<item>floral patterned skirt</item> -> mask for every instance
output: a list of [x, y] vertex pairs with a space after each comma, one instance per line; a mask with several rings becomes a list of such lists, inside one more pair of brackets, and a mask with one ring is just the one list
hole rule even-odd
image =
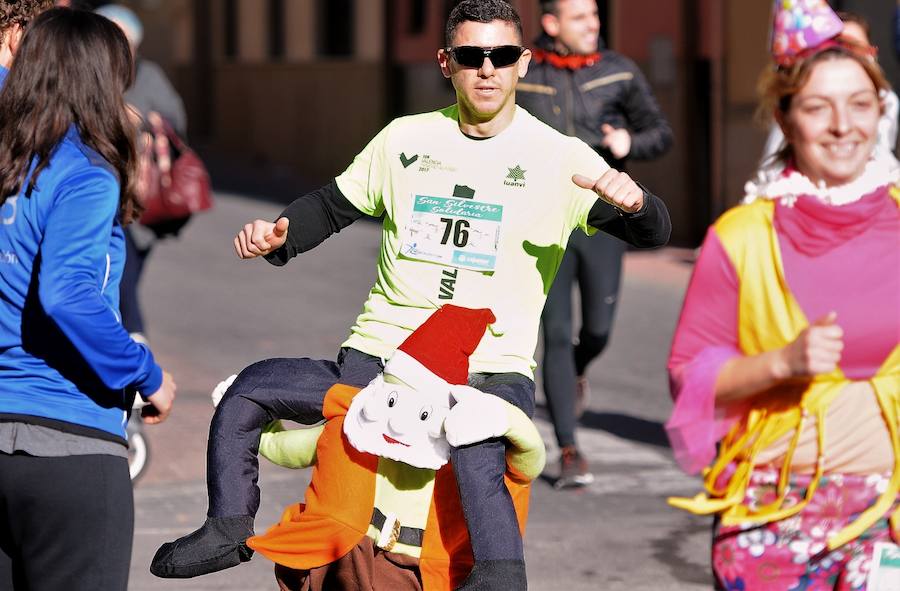
[[[889, 475], [875, 474], [866, 476], [833, 474], [823, 477], [810, 503], [798, 514], [786, 519], [762, 525], [726, 526], [717, 525], [713, 541], [712, 556], [713, 570], [721, 589], [747, 591], [774, 591], [865, 590], [875, 542], [892, 542], [888, 517], [890, 512], [856, 539], [830, 552], [826, 548], [826, 541], [875, 502], [887, 486]], [[773, 469], [758, 469], [753, 473], [743, 502], [750, 508], [767, 505], [776, 499], [776, 484], [780, 475]], [[799, 502], [805, 497], [811, 476], [791, 476], [785, 507]]]

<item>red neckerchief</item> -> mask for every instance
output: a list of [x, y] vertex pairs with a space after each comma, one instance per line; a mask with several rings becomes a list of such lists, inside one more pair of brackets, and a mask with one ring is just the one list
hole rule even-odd
[[532, 49], [533, 58], [536, 63], [548, 62], [551, 66], [561, 69], [577, 70], [586, 67], [592, 66], [601, 60], [601, 53], [594, 53], [586, 55], [577, 55], [573, 54], [564, 56], [557, 53], [540, 49]]

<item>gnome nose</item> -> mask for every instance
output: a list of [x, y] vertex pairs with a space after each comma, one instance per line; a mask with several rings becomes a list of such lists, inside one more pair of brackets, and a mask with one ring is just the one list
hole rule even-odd
[[401, 417], [395, 416], [390, 418], [388, 422], [388, 426], [393, 433], [399, 435], [404, 435], [409, 432], [410, 428], [410, 421]]

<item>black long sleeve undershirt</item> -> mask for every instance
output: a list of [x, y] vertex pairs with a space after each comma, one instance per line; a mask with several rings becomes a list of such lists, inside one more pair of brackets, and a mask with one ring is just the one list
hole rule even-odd
[[[298, 254], [309, 250], [365, 215], [353, 206], [341, 192], [334, 180], [333, 181], [327, 185], [297, 199], [284, 210], [279, 217], [287, 217], [290, 221], [287, 239], [283, 247], [264, 257], [268, 262], [280, 267]], [[588, 214], [588, 225], [618, 238], [637, 248], [652, 248], [666, 245], [671, 232], [671, 225], [667, 208], [660, 198], [641, 187], [644, 191], [644, 205], [640, 211], [633, 213], [625, 213], [602, 200], [598, 199]]]
[[273, 265], [282, 266], [297, 254], [310, 250], [335, 233], [348, 226], [365, 215], [349, 202], [339, 189], [336, 182], [333, 180], [328, 184], [295, 200], [278, 216], [289, 218], [289, 227], [287, 239], [283, 247], [266, 256], [266, 260]]
[[625, 213], [599, 198], [589, 212], [588, 225], [616, 237], [637, 248], [652, 248], [664, 246], [668, 242], [671, 232], [671, 223], [668, 211], [663, 201], [639, 184], [644, 193], [644, 202], [640, 211], [633, 213]]

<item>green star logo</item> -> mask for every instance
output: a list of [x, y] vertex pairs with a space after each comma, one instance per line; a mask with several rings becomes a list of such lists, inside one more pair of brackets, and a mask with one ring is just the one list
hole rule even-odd
[[525, 174], [526, 170], [523, 170], [518, 164], [513, 168], [508, 168], [509, 172], [506, 178], [515, 181], [525, 181]]

